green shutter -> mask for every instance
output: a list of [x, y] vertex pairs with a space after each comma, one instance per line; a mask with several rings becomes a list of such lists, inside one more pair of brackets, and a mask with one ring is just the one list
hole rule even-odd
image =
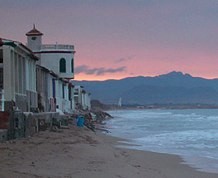
[[66, 60], [63, 58], [61, 58], [59, 64], [60, 69], [59, 67], [60, 70], [60, 73], [66, 73]]

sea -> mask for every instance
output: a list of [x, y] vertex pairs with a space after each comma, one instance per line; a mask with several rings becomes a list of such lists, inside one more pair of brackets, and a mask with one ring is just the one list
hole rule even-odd
[[149, 151], [161, 153], [174, 154], [180, 156], [184, 161], [184, 163], [200, 171], [215, 173], [218, 173], [218, 109], [195, 109], [173, 110], [154, 109], [156, 110], [116, 110], [107, 112], [114, 117], [113, 119], [106, 121], [106, 126], [110, 133], [109, 134], [113, 136], [125, 139], [125, 141], [121, 141], [118, 146], [132, 149]]

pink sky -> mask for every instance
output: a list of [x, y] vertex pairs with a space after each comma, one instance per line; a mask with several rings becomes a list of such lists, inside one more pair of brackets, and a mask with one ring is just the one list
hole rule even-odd
[[132, 1], [128, 0], [112, 0], [108, 1], [100, 0], [64, 0], [60, 1], [56, 0], [51, 1], [47, 0], [43, 1], [31, 0], [28, 1], [22, 0], [17, 1], [10, 0], [1, 2], [0, 11], [1, 24], [0, 35], [3, 38], [7, 38], [26, 43], [25, 33], [32, 29], [33, 23], [35, 23], [37, 29], [44, 33], [43, 39], [43, 43], [55, 43], [74, 44], [76, 49], [75, 62], [75, 79], [80, 80], [95, 80], [116, 79], [133, 76], [154, 76], [174, 71], [179, 71], [196, 76], [207, 78], [218, 78], [218, 20], [218, 1], [214, 0], [186, 0], [182, 1], [176, 0], [136, 0]]

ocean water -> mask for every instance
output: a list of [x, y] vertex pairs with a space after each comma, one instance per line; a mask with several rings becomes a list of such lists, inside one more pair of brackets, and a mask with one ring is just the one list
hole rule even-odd
[[120, 147], [127, 147], [131, 149], [144, 150], [162, 153], [175, 154], [181, 156], [185, 163], [201, 171], [218, 173], [218, 109], [187, 109], [183, 110], [118, 110], [109, 112], [114, 118], [106, 122], [106, 126], [110, 132], [110, 135], [126, 139], [125, 144], [120, 143]]

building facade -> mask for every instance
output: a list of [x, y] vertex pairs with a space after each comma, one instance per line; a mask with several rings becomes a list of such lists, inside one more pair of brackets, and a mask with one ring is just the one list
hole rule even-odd
[[33, 29], [27, 33], [26, 32], [27, 40], [27, 46], [33, 51], [35, 55], [39, 57], [39, 61], [38, 64], [52, 71], [62, 78], [69, 79], [73, 79], [74, 77], [74, 56], [75, 52], [74, 47], [73, 45], [63, 44], [42, 44], [42, 39], [43, 33], [36, 29], [34, 24]]
[[24, 112], [26, 111], [55, 112], [57, 108], [67, 113], [74, 112], [76, 104], [82, 106], [81, 108], [86, 110], [91, 108], [90, 103], [90, 95], [80, 86], [73, 87], [72, 80], [74, 77], [74, 57], [75, 51], [73, 45], [64, 45], [56, 44], [46, 45], [42, 44], [42, 39], [43, 33], [37, 30], [34, 25], [33, 29], [26, 34], [27, 38], [27, 47], [19, 42], [3, 39], [5, 40], [0, 40], [0, 110], [2, 111], [16, 108]]
[[75, 86], [74, 93], [74, 97], [75, 105], [78, 109], [89, 110], [91, 109], [91, 94], [85, 91], [84, 87], [82, 86]]
[[74, 93], [74, 87], [71, 83], [70, 80], [74, 78], [74, 57], [75, 51], [73, 45], [63, 44], [43, 44], [42, 41], [43, 33], [36, 29], [34, 24], [32, 31], [31, 29], [27, 34], [26, 32], [27, 40], [27, 45], [34, 53], [39, 58], [37, 72], [37, 84], [38, 98], [39, 102], [38, 104], [40, 109], [47, 111], [54, 111], [54, 107], [59, 109], [65, 112], [71, 112], [75, 110]]
[[1, 38], [0, 43], [0, 80], [1, 102], [1, 111], [7, 110], [11, 110], [13, 106], [20, 110], [25, 111], [31, 111], [37, 109], [37, 103], [36, 80], [36, 63], [38, 59], [28, 47], [19, 42], [4, 39], [3, 41]]

